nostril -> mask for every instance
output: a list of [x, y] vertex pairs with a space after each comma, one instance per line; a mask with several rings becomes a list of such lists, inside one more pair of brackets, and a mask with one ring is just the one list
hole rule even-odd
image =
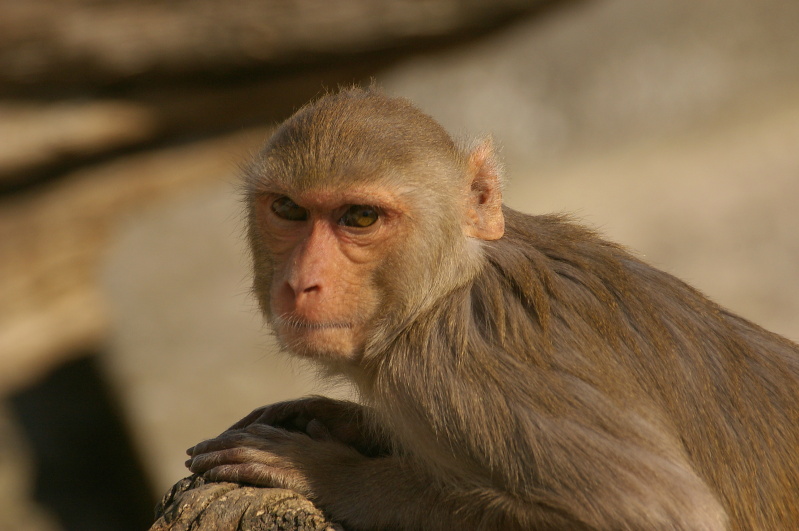
[[288, 281], [285, 286], [292, 296], [296, 297], [303, 294], [309, 294], [320, 291], [321, 288], [319, 284], [315, 283], [308, 283], [300, 281]]

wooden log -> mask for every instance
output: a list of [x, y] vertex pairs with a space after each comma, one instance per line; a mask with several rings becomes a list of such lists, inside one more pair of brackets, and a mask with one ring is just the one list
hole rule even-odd
[[328, 521], [320, 510], [304, 497], [290, 490], [271, 488], [261, 488], [225, 482], [206, 482], [202, 477], [194, 475], [178, 481], [163, 498], [156, 508], [156, 521], [149, 531], [245, 531], [343, 531], [342, 527]]

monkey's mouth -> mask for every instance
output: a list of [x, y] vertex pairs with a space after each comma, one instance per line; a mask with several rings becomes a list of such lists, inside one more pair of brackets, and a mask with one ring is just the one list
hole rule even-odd
[[274, 319], [274, 326], [281, 327], [305, 330], [343, 329], [348, 329], [352, 328], [352, 323], [329, 321], [312, 321], [290, 314], [285, 314]]

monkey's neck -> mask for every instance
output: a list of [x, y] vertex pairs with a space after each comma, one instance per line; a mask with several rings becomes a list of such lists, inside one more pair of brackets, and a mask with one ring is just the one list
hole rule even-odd
[[[371, 395], [376, 382], [379, 389], [383, 378], [393, 379], [394, 371], [429, 375], [431, 379], [441, 377], [441, 371], [458, 371], [470, 365], [483, 372], [492, 370], [492, 365], [501, 359], [515, 359], [520, 362], [546, 365], [551, 351], [549, 328], [551, 319], [552, 269], [544, 252], [528, 244], [531, 229], [523, 226], [534, 218], [505, 209], [508, 216], [508, 232], [501, 240], [485, 244], [481, 257], [463, 257], [475, 265], [462, 282], [423, 308], [412, 311], [404, 323], [392, 323], [381, 328], [394, 332], [369, 344], [354, 371], [342, 369], [352, 376], [366, 397]], [[498, 349], [505, 352], [492, 355], [487, 354]], [[416, 373], [410, 368], [423, 370]]]

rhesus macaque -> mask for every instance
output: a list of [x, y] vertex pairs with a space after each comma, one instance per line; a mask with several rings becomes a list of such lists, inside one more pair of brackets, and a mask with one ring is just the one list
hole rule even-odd
[[293, 489], [307, 496], [348, 529], [456, 529], [799, 530], [799, 346], [721, 308], [683, 282], [638, 260], [619, 246], [562, 217], [524, 215], [501, 205], [501, 169], [489, 141], [461, 149], [439, 124], [407, 102], [372, 90], [350, 89], [325, 96], [301, 109], [278, 128], [246, 173], [246, 200], [254, 268], [254, 290], [265, 315], [286, 352], [318, 362], [329, 374], [344, 375], [355, 383], [362, 405], [314, 397], [259, 408], [219, 436], [190, 448], [188, 468], [211, 479]]

